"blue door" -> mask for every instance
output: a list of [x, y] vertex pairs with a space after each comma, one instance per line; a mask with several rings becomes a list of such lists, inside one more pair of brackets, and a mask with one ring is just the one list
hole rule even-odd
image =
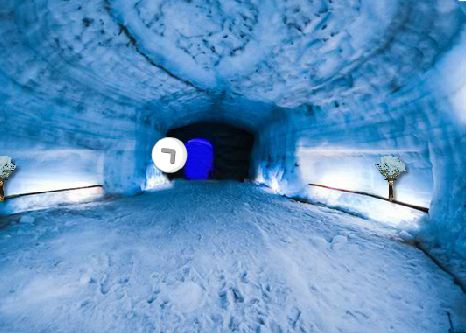
[[208, 179], [210, 174], [213, 169], [214, 155], [214, 151], [213, 146], [207, 139], [199, 138], [189, 140], [185, 145], [188, 153], [187, 161], [184, 168], [185, 178], [193, 180], [199, 180]]

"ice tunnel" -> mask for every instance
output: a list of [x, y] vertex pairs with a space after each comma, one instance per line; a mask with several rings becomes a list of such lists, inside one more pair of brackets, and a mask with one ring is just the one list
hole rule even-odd
[[[204, 168], [199, 164], [206, 164], [204, 167], [210, 171], [206, 179], [229, 179], [243, 181], [250, 178], [251, 172], [251, 162], [252, 148], [254, 141], [254, 134], [245, 129], [239, 128], [228, 124], [215, 122], [200, 122], [169, 130], [166, 135], [175, 137], [186, 143], [188, 150], [188, 160], [185, 168], [176, 173], [166, 175], [170, 178], [178, 178], [190, 172], [193, 168], [197, 169], [198, 165], [200, 169]], [[201, 138], [207, 141], [211, 145], [212, 153], [207, 150], [196, 151], [189, 154], [190, 142], [197, 138]], [[194, 156], [197, 154], [202, 154], [202, 156]], [[212, 163], [211, 167], [208, 166]]]
[[[47, 0], [0, 0], [0, 190], [0, 269], [0, 332], [20, 332], [464, 332], [466, 326], [466, 1], [453, 0], [288, 0], [190, 0]], [[166, 136], [176, 137], [187, 145], [200, 138], [211, 144], [212, 150], [197, 147], [184, 170], [168, 175], [156, 169], [150, 155], [155, 142]], [[394, 181], [394, 199], [390, 201], [387, 181], [376, 166], [385, 156], [403, 161], [406, 171]]]

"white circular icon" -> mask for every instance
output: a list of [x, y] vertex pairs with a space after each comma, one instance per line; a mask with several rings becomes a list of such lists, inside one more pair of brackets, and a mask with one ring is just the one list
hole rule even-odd
[[152, 159], [156, 167], [162, 171], [168, 173], [173, 173], [178, 171], [185, 165], [187, 158], [187, 151], [185, 146], [182, 141], [172, 137], [166, 137], [159, 140], [154, 146], [152, 152]]

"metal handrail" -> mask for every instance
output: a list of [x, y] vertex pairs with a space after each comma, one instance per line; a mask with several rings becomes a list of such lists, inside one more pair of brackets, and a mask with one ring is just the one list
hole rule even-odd
[[384, 197], [374, 194], [366, 192], [359, 191], [355, 191], [338, 188], [333, 187], [325, 185], [309, 183], [308, 185], [313, 186], [325, 188], [342, 192], [351, 193], [362, 195], [369, 196], [373, 198], [384, 200], [389, 202], [392, 203], [408, 207], [427, 213], [429, 212], [429, 208], [410, 204], [396, 200], [392, 200], [392, 201]]
[[9, 199], [13, 199], [25, 196], [35, 195], [38, 194], [51, 193], [64, 192], [74, 190], [87, 189], [92, 188], [103, 187], [103, 185], [90, 185], [86, 186], [78, 187], [62, 189], [46, 191], [33, 192], [17, 194], [13, 195], [5, 196], [5, 200]]

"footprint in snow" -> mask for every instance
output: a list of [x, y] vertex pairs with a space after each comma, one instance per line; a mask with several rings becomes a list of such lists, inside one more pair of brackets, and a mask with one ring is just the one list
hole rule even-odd
[[171, 303], [181, 312], [193, 312], [201, 306], [203, 302], [203, 291], [200, 285], [194, 282], [191, 281], [187, 282], [180, 283], [169, 287], [169, 290], [167, 290], [167, 294]]
[[313, 236], [310, 238], [310, 242], [317, 248], [322, 250], [327, 248], [329, 244], [328, 245], [328, 241], [324, 238], [319, 236]]
[[231, 288], [231, 290], [233, 297], [235, 303], [244, 303], [244, 298], [240, 291], [236, 288]]

